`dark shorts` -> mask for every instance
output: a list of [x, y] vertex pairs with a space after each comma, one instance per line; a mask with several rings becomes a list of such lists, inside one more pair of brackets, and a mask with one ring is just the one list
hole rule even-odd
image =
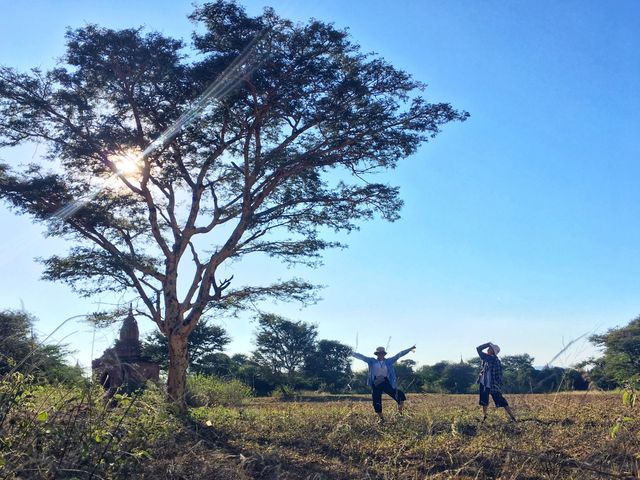
[[382, 412], [382, 393], [385, 393], [394, 399], [398, 403], [404, 402], [406, 398], [405, 394], [399, 389], [394, 389], [386, 378], [382, 383], [372, 386], [372, 398], [374, 410], [375, 412], [380, 413]]
[[489, 394], [492, 397], [496, 407], [508, 407], [509, 405], [507, 401], [499, 391], [489, 389], [480, 384], [479, 387], [479, 405], [484, 406], [488, 406], [489, 402]]

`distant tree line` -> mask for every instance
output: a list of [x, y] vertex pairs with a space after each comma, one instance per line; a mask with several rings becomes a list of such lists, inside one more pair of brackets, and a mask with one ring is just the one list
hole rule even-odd
[[9, 373], [18, 372], [28, 375], [33, 376], [36, 381], [51, 383], [59, 383], [74, 384], [84, 381], [82, 368], [78, 365], [72, 366], [67, 363], [66, 359], [69, 353], [65, 345], [44, 343], [34, 332], [34, 324], [36, 319], [27, 313], [20, 311], [5, 310], [0, 312], [0, 378]]
[[[454, 362], [442, 361], [438, 362], [433, 365], [427, 365], [416, 368], [416, 363], [411, 360], [400, 361], [396, 367], [399, 387], [408, 392], [423, 393], [443, 393], [460, 394], [477, 392], [477, 381], [480, 368], [480, 363], [479, 359], [474, 358], [467, 361]], [[582, 372], [574, 369], [566, 369], [558, 367], [548, 367], [537, 369], [533, 367], [533, 359], [529, 354], [502, 356], [504, 384], [504, 393], [545, 393], [557, 391], [587, 390], [589, 383]], [[356, 381], [351, 384], [358, 391], [366, 392], [366, 372], [356, 372]]]
[[[258, 317], [254, 341], [255, 350], [247, 354], [227, 355], [224, 350], [231, 340], [224, 328], [204, 322], [198, 324], [189, 339], [189, 372], [224, 379], [237, 379], [251, 387], [257, 395], [268, 395], [278, 391], [312, 390], [330, 393], [368, 393], [366, 370], [351, 371], [352, 348], [336, 340], [318, 339], [317, 326], [301, 321], [293, 321], [274, 314], [263, 314]], [[591, 342], [602, 349], [602, 356], [590, 359], [571, 368], [548, 366], [540, 369], [533, 366], [534, 358], [527, 354], [501, 356], [505, 393], [541, 393], [593, 389], [608, 390], [640, 385], [640, 316], [627, 325], [590, 337]], [[53, 345], [42, 341], [34, 332], [35, 318], [26, 312], [6, 310], [0, 312], [0, 377], [12, 371], [28, 374], [43, 382], [79, 383], [86, 380], [81, 366], [67, 364], [69, 352], [65, 345]], [[418, 393], [472, 393], [476, 391], [480, 362], [477, 357], [465, 361], [455, 362], [441, 361], [431, 365], [418, 366], [414, 360], [402, 360], [396, 364], [398, 384], [404, 391]], [[142, 343], [143, 355], [158, 362], [164, 371], [168, 367], [166, 337], [155, 332], [147, 336]]]
[[[226, 355], [222, 350], [231, 341], [222, 328], [204, 323], [197, 326], [190, 338], [189, 353], [189, 372], [241, 380], [252, 387], [258, 395], [266, 395], [280, 389], [295, 390], [315, 390], [332, 393], [368, 393], [366, 370], [352, 372], [351, 367], [351, 348], [335, 340], [318, 339], [317, 326], [300, 321], [292, 321], [277, 315], [264, 314], [259, 316], [255, 339], [256, 350], [249, 354]], [[476, 391], [480, 363], [478, 357], [467, 361], [455, 362], [442, 361], [435, 364], [418, 367], [414, 360], [401, 360], [396, 366], [399, 385], [407, 392], [448, 393], [471, 393]], [[505, 393], [541, 393], [572, 390], [586, 390], [590, 385], [585, 370], [567, 369], [557, 367], [533, 368], [533, 357], [527, 354], [503, 356]], [[144, 342], [144, 352], [161, 363], [166, 361], [166, 342], [162, 336], [153, 333]]]
[[[292, 321], [274, 314], [261, 314], [257, 320], [258, 324], [255, 339], [256, 349], [250, 354], [226, 355], [223, 350], [230, 340], [223, 328], [202, 322], [197, 325], [189, 339], [189, 372], [231, 379], [239, 379], [254, 389], [257, 395], [267, 395], [278, 389], [295, 390], [317, 390], [334, 393], [347, 391], [352, 377], [351, 364], [351, 348], [335, 340], [318, 339], [317, 326], [301, 321]], [[162, 367], [166, 367], [166, 341], [164, 337], [155, 333], [148, 336], [143, 343], [143, 354], [160, 363]]]
[[602, 350], [603, 355], [597, 358], [592, 358], [582, 363], [578, 367], [587, 370], [589, 378], [597, 388], [607, 390], [626, 387], [631, 385], [637, 388], [640, 386], [640, 315], [625, 326], [611, 329], [604, 333], [591, 336], [590, 341]]

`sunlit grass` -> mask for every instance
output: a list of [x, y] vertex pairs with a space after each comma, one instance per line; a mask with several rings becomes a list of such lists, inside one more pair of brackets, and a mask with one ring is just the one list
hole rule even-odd
[[521, 421], [516, 424], [509, 422], [502, 411], [493, 410], [484, 424], [474, 395], [412, 395], [404, 416], [396, 414], [393, 403], [385, 403], [388, 421], [378, 426], [369, 401], [322, 401], [279, 403], [257, 399], [242, 409], [214, 408], [197, 410], [198, 422], [205, 422], [205, 430], [228, 438], [231, 445], [249, 455], [268, 455], [270, 463], [278, 463], [298, 474], [289, 478], [305, 478], [303, 472], [321, 472], [331, 478], [588, 478], [600, 476], [597, 471], [618, 475], [636, 471], [636, 455], [640, 446], [637, 421], [629, 422], [622, 436], [611, 438], [611, 427], [624, 409], [617, 395], [589, 394], [534, 395], [510, 395], [510, 399]]
[[[302, 396], [300, 401], [285, 402], [270, 398], [244, 398], [242, 402], [192, 408], [187, 417], [172, 414], [161, 393], [153, 389], [141, 396], [122, 397], [112, 406], [103, 402], [101, 388], [40, 387], [16, 376], [0, 382], [4, 408], [0, 413], [0, 478], [90, 478], [136, 478], [307, 479], [369, 479], [484, 478], [542, 479], [637, 478], [640, 447], [640, 427], [634, 407], [623, 405], [620, 394], [591, 393], [548, 395], [507, 395], [520, 421], [511, 424], [502, 411], [492, 409], [487, 422], [481, 422], [481, 412], [475, 395], [410, 395], [405, 414], [400, 417], [392, 401], [384, 401], [387, 423], [379, 426], [368, 396]], [[611, 429], [621, 417], [628, 419], [614, 436]]]

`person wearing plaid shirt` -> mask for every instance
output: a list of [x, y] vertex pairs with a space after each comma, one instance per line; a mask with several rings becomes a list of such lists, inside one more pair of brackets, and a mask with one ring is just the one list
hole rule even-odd
[[[505, 410], [512, 420], [516, 422], [516, 418], [507, 401], [501, 393], [502, 387], [502, 365], [497, 355], [500, 351], [500, 347], [492, 342], [488, 342], [477, 347], [477, 351], [482, 361], [482, 368], [478, 378], [480, 399], [479, 403], [483, 408], [483, 421], [486, 420], [490, 394], [497, 408], [505, 408]], [[487, 349], [486, 353], [482, 350]]]

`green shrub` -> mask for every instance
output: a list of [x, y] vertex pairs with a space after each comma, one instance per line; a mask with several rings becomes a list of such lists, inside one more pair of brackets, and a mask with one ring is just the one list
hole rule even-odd
[[281, 385], [277, 389], [273, 391], [271, 396], [281, 401], [295, 401], [299, 399], [299, 393], [292, 386], [286, 385]]
[[132, 477], [149, 462], [153, 451], [171, 439], [180, 427], [178, 419], [169, 414], [162, 392], [152, 386], [143, 391], [128, 395], [117, 394], [111, 402], [104, 402], [104, 391], [100, 386], [72, 387], [61, 385], [41, 385], [32, 377], [17, 372], [0, 378], [0, 478], [119, 478]]
[[215, 377], [198, 374], [188, 376], [187, 383], [187, 401], [189, 405], [197, 407], [206, 406], [240, 406], [244, 401], [252, 396], [252, 391], [250, 387], [243, 383], [237, 380], [224, 381]]

